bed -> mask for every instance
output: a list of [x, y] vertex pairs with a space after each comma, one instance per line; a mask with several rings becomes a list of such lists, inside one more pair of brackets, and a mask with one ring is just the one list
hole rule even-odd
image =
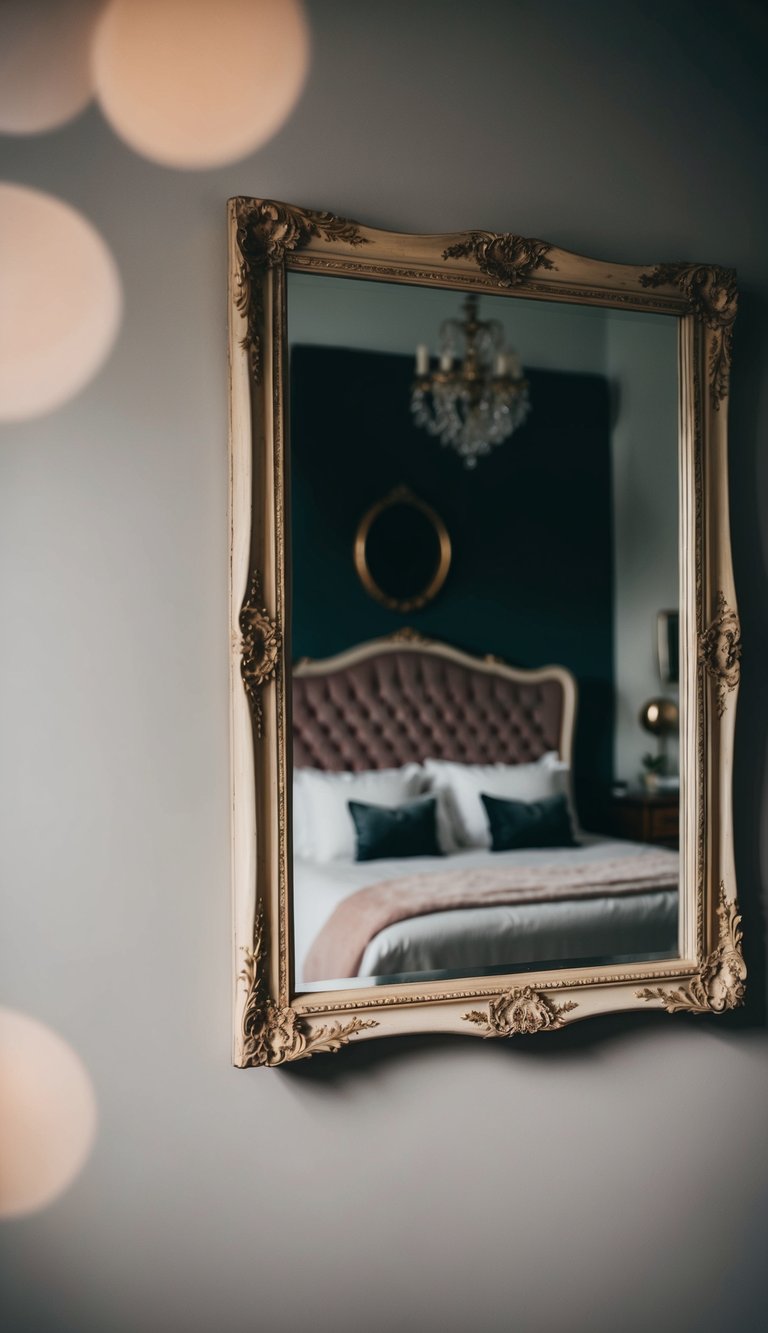
[[[536, 968], [677, 955], [677, 854], [584, 833], [573, 820], [577, 845], [491, 850], [474, 831], [462, 828], [453, 781], [498, 772], [506, 783], [540, 783], [540, 791], [563, 790], [571, 812], [570, 769], [576, 709], [576, 681], [562, 666], [522, 671], [490, 657], [476, 658], [446, 644], [424, 640], [411, 633], [366, 643], [329, 659], [300, 661], [294, 668], [292, 699], [294, 785], [294, 938], [296, 985], [304, 990], [506, 972]], [[323, 847], [307, 836], [307, 789], [338, 802], [340, 794], [388, 791], [387, 806], [400, 783], [416, 807], [438, 792], [438, 825], [445, 823], [436, 854], [355, 860], [354, 830], [350, 821], [339, 845]], [[335, 835], [334, 806], [324, 819], [311, 812], [327, 843]]]

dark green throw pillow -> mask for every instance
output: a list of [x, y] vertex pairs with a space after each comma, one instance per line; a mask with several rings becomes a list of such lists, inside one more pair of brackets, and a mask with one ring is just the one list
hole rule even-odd
[[356, 861], [442, 855], [437, 839], [436, 813], [437, 805], [436, 798], [426, 798], [394, 807], [387, 807], [354, 801], [347, 802], [356, 830]]
[[481, 799], [485, 807], [491, 834], [493, 851], [550, 847], [573, 847], [579, 845], [574, 838], [566, 797], [562, 794], [531, 802], [497, 798], [481, 793]]

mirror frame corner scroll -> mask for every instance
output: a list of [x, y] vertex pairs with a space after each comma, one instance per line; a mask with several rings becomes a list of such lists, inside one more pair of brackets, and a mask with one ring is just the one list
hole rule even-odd
[[[671, 1013], [718, 1014], [742, 1004], [746, 974], [735, 882], [731, 805], [734, 724], [740, 672], [741, 640], [732, 571], [727, 482], [727, 409], [737, 291], [732, 269], [688, 263], [648, 265], [607, 264], [517, 234], [480, 231], [443, 235], [407, 235], [375, 229], [333, 215], [275, 201], [238, 197], [229, 201], [230, 524], [232, 848], [234, 923], [234, 1063], [238, 1066], [276, 1066], [323, 1051], [332, 1052], [358, 1038], [427, 1030], [506, 1038], [559, 1029], [573, 1021], [604, 1013], [652, 1008]], [[284, 651], [286, 627], [286, 273], [295, 270], [659, 313], [678, 319], [681, 633], [681, 817], [680, 958], [564, 970], [388, 986], [296, 995], [292, 983], [287, 672]]]

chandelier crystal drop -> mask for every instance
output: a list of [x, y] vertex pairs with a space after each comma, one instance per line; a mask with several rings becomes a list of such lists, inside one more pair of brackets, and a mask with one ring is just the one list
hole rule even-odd
[[441, 325], [438, 369], [431, 370], [429, 348], [422, 344], [416, 349], [416, 373], [411, 394], [411, 410], [416, 424], [457, 452], [468, 469], [475, 468], [479, 459], [505, 440], [523, 423], [530, 411], [529, 388], [517, 353], [505, 346], [503, 325], [498, 321], [482, 321], [477, 318], [478, 297], [470, 293], [464, 300], [464, 320], [448, 319]]

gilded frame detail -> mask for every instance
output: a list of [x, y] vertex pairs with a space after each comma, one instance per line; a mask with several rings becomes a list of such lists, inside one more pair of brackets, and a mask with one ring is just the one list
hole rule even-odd
[[[515, 233], [476, 231], [455, 235], [408, 235], [377, 230], [333, 215], [274, 201], [238, 197], [229, 202], [230, 272], [229, 334], [231, 477], [231, 716], [234, 945], [234, 1063], [241, 1067], [279, 1065], [367, 1037], [429, 1030], [508, 1038], [561, 1029], [571, 1022], [603, 1013], [655, 1008], [664, 1012], [721, 1013], [743, 1002], [745, 975], [735, 883], [731, 812], [733, 737], [741, 658], [741, 639], [732, 572], [727, 490], [727, 406], [737, 297], [734, 272], [720, 267], [683, 263], [642, 266], [603, 263]], [[293, 992], [289, 880], [288, 715], [285, 662], [286, 590], [285, 443], [286, 345], [286, 274], [290, 269], [508, 295], [514, 299], [553, 300], [667, 314], [678, 320], [681, 625], [681, 888], [679, 959], [469, 979], [299, 994]]]

